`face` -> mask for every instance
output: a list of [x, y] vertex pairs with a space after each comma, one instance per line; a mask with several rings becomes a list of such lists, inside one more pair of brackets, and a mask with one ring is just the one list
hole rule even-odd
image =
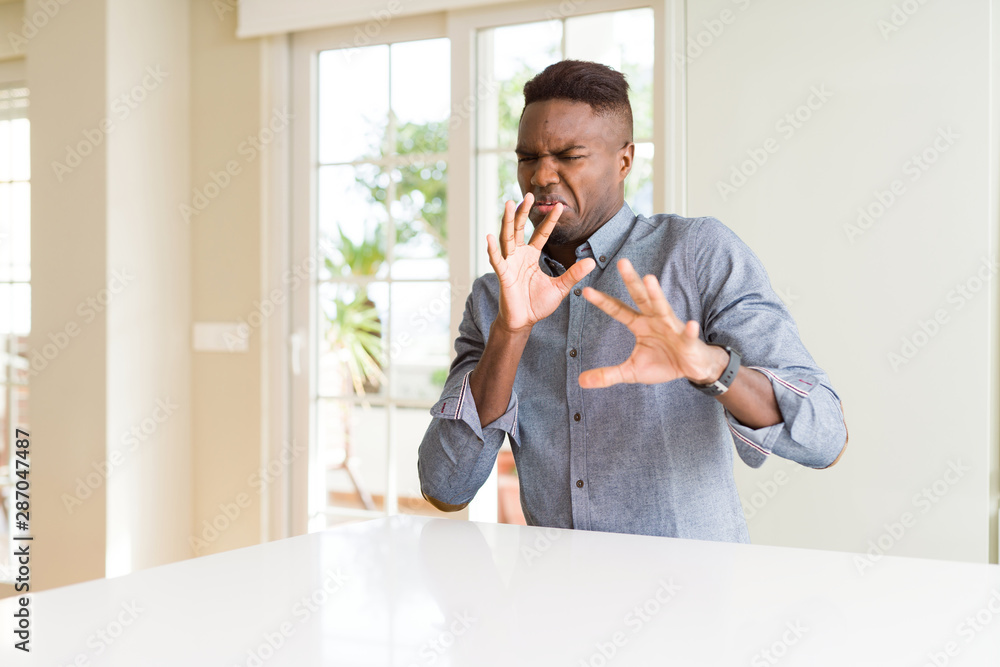
[[525, 109], [520, 122], [516, 152], [518, 160], [518, 181], [522, 195], [532, 191], [535, 201], [528, 217], [536, 227], [559, 200], [563, 205], [563, 210], [548, 242], [559, 245], [579, 245], [618, 211], [624, 202], [624, 181], [631, 169], [634, 147], [627, 132], [615, 118], [597, 115], [587, 103], [556, 99], [530, 103]]

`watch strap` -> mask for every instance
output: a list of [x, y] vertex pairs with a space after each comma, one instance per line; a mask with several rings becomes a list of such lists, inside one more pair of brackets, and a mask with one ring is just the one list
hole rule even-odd
[[734, 380], [740, 365], [741, 357], [735, 350], [728, 346], [717, 343], [708, 343], [706, 344], [724, 348], [729, 354], [729, 362], [722, 374], [715, 382], [705, 385], [701, 385], [688, 380], [691, 385], [703, 393], [714, 397], [724, 394], [729, 388]]

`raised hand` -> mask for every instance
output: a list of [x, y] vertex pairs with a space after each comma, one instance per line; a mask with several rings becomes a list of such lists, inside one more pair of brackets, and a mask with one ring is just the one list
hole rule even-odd
[[618, 263], [618, 269], [639, 311], [610, 296], [586, 286], [582, 293], [587, 300], [624, 325], [634, 334], [636, 341], [632, 354], [621, 365], [587, 370], [579, 375], [579, 384], [585, 388], [607, 387], [619, 383], [633, 383], [654, 384], [684, 378], [700, 384], [709, 384], [719, 377], [727, 365], [728, 353], [716, 346], [709, 346], [699, 338], [699, 326], [697, 321], [682, 322], [672, 310], [655, 276], [647, 275], [641, 280], [628, 260], [623, 258]]
[[542, 271], [539, 265], [540, 252], [556, 224], [562, 211], [562, 204], [558, 203], [535, 229], [528, 243], [524, 242], [524, 230], [533, 201], [533, 195], [529, 192], [516, 210], [512, 201], [506, 201], [499, 241], [491, 234], [486, 235], [490, 262], [500, 281], [499, 313], [495, 325], [501, 326], [512, 332], [528, 331], [535, 323], [551, 314], [574, 285], [596, 267], [596, 263], [591, 257], [579, 260], [560, 276], [553, 278]]

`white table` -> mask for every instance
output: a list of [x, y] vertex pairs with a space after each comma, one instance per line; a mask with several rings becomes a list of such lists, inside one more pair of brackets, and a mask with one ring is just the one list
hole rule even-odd
[[31, 658], [12, 648], [13, 599], [0, 600], [0, 665], [166, 665], [271, 666], [350, 665], [408, 666], [443, 665], [594, 665], [810, 665], [935, 665], [976, 665], [1000, 665], [1000, 567], [886, 556], [860, 573], [853, 554], [834, 552], [395, 516], [141, 571], [125, 577], [94, 581], [40, 593], [34, 596]]

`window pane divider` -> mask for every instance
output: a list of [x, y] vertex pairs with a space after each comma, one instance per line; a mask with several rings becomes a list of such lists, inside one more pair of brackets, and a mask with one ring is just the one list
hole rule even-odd
[[394, 398], [386, 396], [368, 396], [362, 397], [356, 394], [341, 396], [317, 394], [316, 401], [335, 402], [349, 402], [355, 405], [363, 405], [367, 404], [373, 407], [393, 407], [405, 409], [425, 409], [429, 410], [435, 404], [436, 400], [426, 400]]
[[317, 162], [314, 166], [318, 168], [334, 166], [348, 166], [352, 167], [370, 165], [387, 167], [398, 166], [409, 166], [429, 162], [443, 161], [448, 162], [448, 153], [422, 153], [400, 154], [362, 159], [346, 162]]

